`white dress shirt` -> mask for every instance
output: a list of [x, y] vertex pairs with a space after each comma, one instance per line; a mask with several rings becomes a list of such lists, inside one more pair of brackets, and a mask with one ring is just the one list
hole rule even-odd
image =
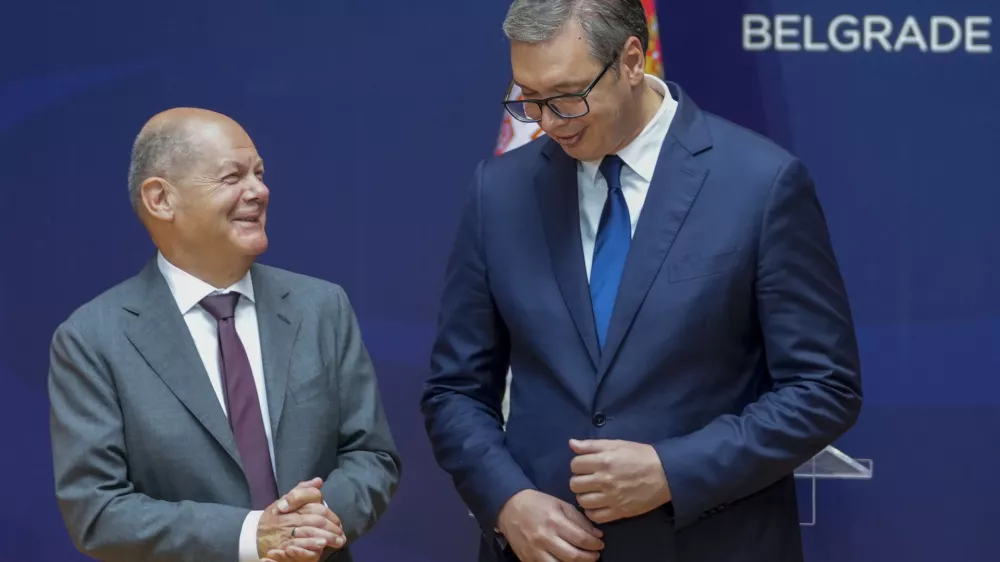
[[[241, 295], [235, 311], [236, 329], [248, 356], [258, 395], [272, 466], [274, 471], [274, 451], [264, 377], [260, 340], [252, 281], [249, 272], [235, 284], [225, 289], [218, 289], [173, 265], [160, 253], [157, 259], [159, 269], [164, 277], [187, 325], [223, 412], [228, 416], [220, 368], [217, 323], [216, 319], [199, 304], [202, 299], [213, 294], [236, 292]], [[252, 511], [246, 518], [242, 527], [239, 542], [238, 562], [258, 562], [256, 530], [263, 511]]]
[[[677, 109], [677, 101], [673, 99], [666, 84], [656, 76], [647, 74], [646, 82], [664, 98], [657, 112], [635, 139], [616, 154], [624, 161], [620, 178], [624, 197], [628, 206], [631, 223], [631, 232], [633, 236], [651, 182], [661, 149]], [[598, 170], [602, 160], [578, 162], [577, 171], [580, 223], [584, 257], [588, 279], [590, 278], [596, 236], [601, 215], [608, 196], [607, 182]]]

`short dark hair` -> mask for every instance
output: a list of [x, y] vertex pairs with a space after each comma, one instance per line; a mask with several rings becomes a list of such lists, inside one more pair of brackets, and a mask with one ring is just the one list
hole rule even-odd
[[162, 177], [169, 181], [174, 179], [195, 161], [198, 151], [198, 147], [186, 123], [169, 121], [164, 123], [149, 127], [140, 132], [133, 143], [128, 174], [129, 195], [133, 208], [138, 211], [142, 204], [140, 190], [142, 183], [151, 177]]
[[649, 38], [648, 20], [641, 0], [515, 0], [509, 10], [503, 25], [504, 32], [509, 39], [516, 42], [533, 43], [545, 42], [551, 39], [572, 20], [578, 21], [586, 34], [591, 54], [603, 65], [611, 65], [621, 53], [622, 48], [629, 37], [634, 36], [640, 40], [644, 52], [648, 50]]

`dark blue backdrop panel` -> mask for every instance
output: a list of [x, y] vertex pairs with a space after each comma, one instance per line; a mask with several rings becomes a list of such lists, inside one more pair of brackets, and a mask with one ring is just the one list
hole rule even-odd
[[[500, 120], [498, 103], [510, 74], [507, 47], [499, 28], [508, 1], [370, 2], [94, 2], [46, 0], [4, 7], [0, 16], [0, 231], [6, 252], [0, 279], [0, 381], [6, 398], [0, 419], [11, 435], [1, 462], [0, 561], [80, 559], [67, 538], [53, 498], [45, 389], [48, 345], [53, 329], [78, 305], [139, 269], [153, 250], [127, 203], [125, 179], [130, 142], [145, 118], [176, 104], [210, 107], [243, 122], [268, 163], [271, 248], [262, 261], [335, 281], [346, 287], [358, 311], [406, 469], [399, 493], [377, 530], [358, 544], [358, 560], [458, 562], [472, 557], [477, 539], [475, 526], [430, 454], [417, 405], [433, 332], [443, 267], [454, 230], [460, 199], [476, 161], [491, 152]], [[887, 53], [876, 39], [871, 50], [781, 51], [804, 40], [807, 15], [813, 41], [828, 41], [830, 23], [847, 14], [875, 30], [888, 19], [893, 44], [910, 15], [930, 42], [930, 17], [1000, 17], [992, 0], [838, 2], [722, 0], [658, 3], [666, 72], [704, 107], [773, 138], [803, 158], [814, 174], [849, 288], [861, 342], [866, 402], [860, 422], [838, 445], [853, 456], [876, 459], [874, 480], [821, 483], [817, 526], [803, 530], [810, 562], [996, 560], [1000, 457], [1000, 346], [1000, 265], [996, 147], [1000, 146], [1000, 66], [995, 53], [926, 52], [913, 45]], [[781, 49], [746, 50], [742, 42], [745, 14], [758, 14], [776, 27], [775, 15], [784, 14]]]

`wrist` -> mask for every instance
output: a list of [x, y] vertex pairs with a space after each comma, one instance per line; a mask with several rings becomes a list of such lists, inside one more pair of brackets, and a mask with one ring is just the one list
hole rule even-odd
[[251, 511], [244, 520], [240, 533], [238, 557], [239, 562], [256, 562], [261, 558], [259, 541], [258, 528], [263, 511]]
[[524, 489], [517, 492], [506, 501], [502, 507], [498, 515], [495, 527], [495, 530], [501, 534], [501, 535], [506, 533], [506, 521], [509, 517], [509, 514], [517, 510], [517, 506], [526, 496], [530, 495], [531, 489]]
[[671, 503], [672, 499], [672, 494], [669, 485], [664, 478], [656, 496], [658, 504], [658, 506], [663, 506]]
[[511, 504], [516, 501], [517, 496], [523, 492], [518, 492], [504, 503], [499, 512], [494, 527], [494, 531], [502, 535], [504, 532], [505, 522], [507, 515], [511, 508]]
[[668, 504], [672, 501], [672, 495], [669, 484], [666, 478], [665, 470], [656, 449], [652, 445], [647, 445], [650, 470], [657, 483], [654, 495], [655, 502], [658, 507]]

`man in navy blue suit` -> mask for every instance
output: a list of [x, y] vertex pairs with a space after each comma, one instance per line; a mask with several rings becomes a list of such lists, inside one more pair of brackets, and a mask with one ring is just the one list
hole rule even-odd
[[[521, 121], [538, 122], [547, 136], [477, 166], [449, 262], [430, 378], [421, 402], [434, 452], [484, 531], [479, 561], [796, 562], [803, 559], [793, 471], [855, 424], [862, 402], [859, 358], [848, 299], [813, 183], [803, 163], [763, 137], [699, 109], [680, 87], [644, 73], [648, 31], [641, 0], [515, 0], [503, 27], [511, 41], [512, 75], [524, 98], [505, 101], [506, 110]], [[505, 427], [501, 409], [508, 367], [513, 371], [510, 414]]]

